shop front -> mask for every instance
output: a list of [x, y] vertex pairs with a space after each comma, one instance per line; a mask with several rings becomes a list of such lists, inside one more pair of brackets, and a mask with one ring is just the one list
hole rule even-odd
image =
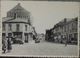
[[13, 32], [13, 41], [14, 43], [18, 43], [23, 44], [22, 32]]

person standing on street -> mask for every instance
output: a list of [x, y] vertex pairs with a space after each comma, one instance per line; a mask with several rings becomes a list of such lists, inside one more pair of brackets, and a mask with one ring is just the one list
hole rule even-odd
[[7, 49], [7, 39], [6, 38], [2, 38], [2, 48], [3, 52], [1, 53], [5, 53]]
[[67, 38], [65, 36], [65, 46], [67, 46]]
[[7, 43], [7, 49], [9, 53], [12, 49], [11, 37], [6, 37], [8, 38]]

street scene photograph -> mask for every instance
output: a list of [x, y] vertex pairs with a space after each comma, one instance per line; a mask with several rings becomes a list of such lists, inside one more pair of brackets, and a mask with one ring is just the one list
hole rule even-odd
[[1, 42], [2, 40], [1, 45], [2, 47], [0, 51], [2, 56], [76, 56], [76, 58], [79, 54], [79, 52], [78, 47], [79, 49], [78, 42], [79, 42], [78, 39], [78, 27], [79, 11], [79, 3], [77, 2], [55, 2], [39, 1], [35, 1], [37, 2], [31, 1], [1, 1], [1, 12], [2, 28], [2, 37]]

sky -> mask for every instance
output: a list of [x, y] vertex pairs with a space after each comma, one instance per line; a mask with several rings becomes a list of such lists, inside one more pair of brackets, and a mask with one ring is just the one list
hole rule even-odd
[[32, 22], [33, 26], [34, 26], [37, 33], [45, 33], [45, 30], [48, 29], [53, 28], [55, 24], [64, 19], [65, 18], [74, 18], [79, 16], [79, 2], [56, 2], [52, 1], [54, 2], [42, 1], [1, 1], [1, 19], [2, 17], [6, 17], [7, 10], [8, 11], [14, 7], [19, 3], [20, 3], [22, 7], [31, 13], [32, 19], [31, 18]]

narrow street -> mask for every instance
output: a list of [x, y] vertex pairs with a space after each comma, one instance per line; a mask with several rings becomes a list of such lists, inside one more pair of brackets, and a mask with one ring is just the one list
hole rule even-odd
[[77, 48], [78, 49], [77, 45], [69, 45], [65, 46], [64, 44], [60, 44], [48, 42], [44, 41], [45, 42], [35, 43], [33, 40], [32, 42], [21, 44], [23, 45], [17, 44], [12, 45], [12, 51], [10, 53], [2, 54], [3, 55], [18, 55], [22, 56], [20, 55], [28, 56], [26, 55], [30, 56], [29, 55], [37, 56], [41, 55], [39, 56], [77, 56], [78, 54]]

